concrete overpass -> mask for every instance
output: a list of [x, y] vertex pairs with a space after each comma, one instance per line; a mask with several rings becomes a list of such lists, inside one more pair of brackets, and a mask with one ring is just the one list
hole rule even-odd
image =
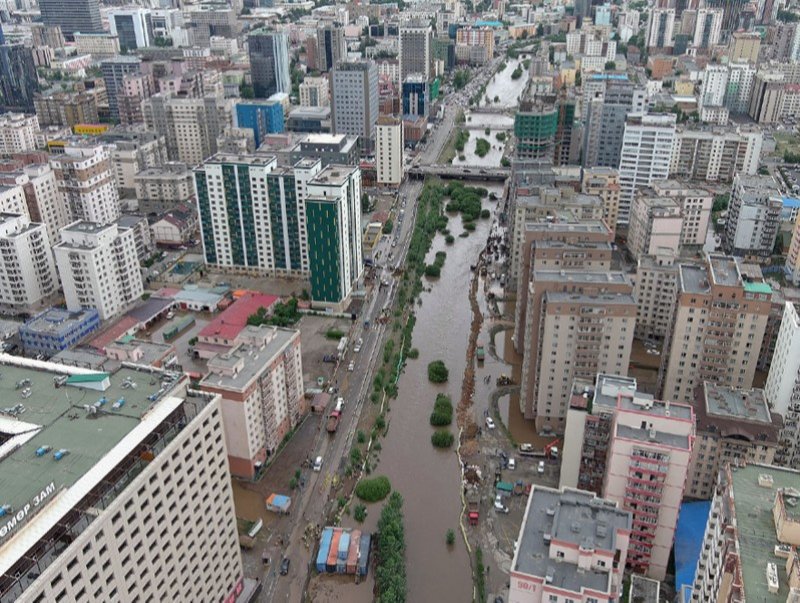
[[408, 170], [409, 179], [422, 180], [427, 176], [437, 176], [444, 179], [458, 179], [463, 180], [486, 181], [504, 182], [511, 174], [511, 169], [502, 167], [485, 168], [471, 167], [466, 167], [447, 165], [431, 165], [427, 166], [414, 166]]

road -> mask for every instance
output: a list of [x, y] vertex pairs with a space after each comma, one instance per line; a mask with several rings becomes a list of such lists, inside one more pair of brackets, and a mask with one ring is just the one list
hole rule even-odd
[[[397, 221], [394, 234], [383, 236], [377, 246], [375, 256], [384, 267], [383, 273], [368, 293], [361, 315], [350, 330], [350, 342], [362, 338], [362, 349], [357, 355], [351, 350], [337, 368], [334, 379], [345, 402], [343, 418], [336, 433], [332, 436], [322, 429], [318, 434], [313, 451], [309, 451], [310, 459], [320, 455], [324, 460], [323, 471], [310, 473], [305, 485], [295, 497], [292, 511], [293, 525], [284, 555], [292, 561], [288, 576], [280, 576], [272, 571], [265, 577], [260, 601], [301, 601], [306, 583], [311, 551], [305, 547], [302, 538], [306, 525], [320, 523], [333, 485], [334, 476], [341, 460], [350, 450], [363, 404], [369, 397], [372, 381], [385, 339], [386, 325], [376, 323], [385, 305], [392, 306], [396, 293], [393, 278], [385, 268], [390, 265], [404, 264], [415, 222], [418, 197], [422, 189], [422, 182], [406, 180], [399, 188], [398, 203], [405, 201], [404, 219]], [[443, 118], [428, 134], [427, 142], [418, 153], [415, 163], [429, 165], [435, 163], [453, 131], [457, 114], [466, 101], [467, 89], [450, 95], [445, 101], [445, 113]], [[501, 60], [497, 59], [479, 72], [470, 86], [478, 86], [490, 76]], [[389, 286], [378, 287], [377, 282], [385, 278], [390, 282]], [[351, 360], [354, 366], [352, 371], [347, 370]], [[367, 320], [370, 328], [364, 327]], [[392, 254], [391, 262], [386, 260]]]

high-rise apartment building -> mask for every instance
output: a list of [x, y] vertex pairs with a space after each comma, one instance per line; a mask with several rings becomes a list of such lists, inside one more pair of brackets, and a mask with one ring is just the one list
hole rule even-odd
[[772, 255], [779, 227], [780, 214], [783, 207], [782, 195], [772, 176], [751, 176], [736, 174], [733, 182], [722, 243], [726, 253], [740, 257], [751, 258], [761, 261], [768, 259]]
[[135, 189], [135, 176], [142, 170], [162, 165], [166, 160], [166, 147], [164, 137], [154, 132], [148, 131], [140, 127], [132, 127], [118, 126], [108, 130], [97, 137], [97, 141], [104, 144], [110, 155], [112, 169], [117, 187], [123, 191], [132, 193]]
[[64, 34], [69, 37], [76, 33], [104, 33], [99, 7], [99, 0], [43, 0], [39, 3], [43, 24], [51, 26], [59, 26]]
[[511, 566], [509, 601], [529, 603], [546, 603], [565, 600], [607, 602], [620, 600], [623, 589], [623, 574], [633, 527], [630, 513], [619, 508], [616, 502], [605, 500], [585, 491], [569, 489], [558, 490], [535, 485], [529, 495]]
[[744, 62], [754, 64], [758, 63], [759, 54], [761, 46], [761, 35], [757, 32], [733, 32], [729, 41], [728, 54], [730, 62]]
[[379, 113], [378, 106], [378, 82], [377, 67], [371, 62], [342, 62], [331, 71], [331, 117], [333, 133], [359, 137], [361, 147], [367, 149], [373, 148], [377, 121]]
[[797, 428], [800, 423], [800, 309], [796, 302], [785, 302], [782, 319], [764, 390], [766, 398], [773, 411], [781, 415], [784, 421], [780, 447], [775, 459], [776, 464], [800, 469], [800, 432]]
[[300, 335], [299, 331], [274, 327], [245, 327], [237, 337], [237, 344], [230, 350], [212, 357], [208, 362], [208, 373], [199, 386], [200, 390], [221, 396], [222, 415], [230, 469], [233, 475], [251, 479], [276, 451], [287, 433], [296, 427], [307, 410], [307, 404], [304, 398]]
[[713, 203], [713, 194], [705, 189], [691, 188], [676, 180], [664, 180], [655, 182], [652, 187], [656, 195], [673, 199], [679, 204], [683, 221], [680, 240], [680, 246], [701, 246], [705, 244]]
[[636, 303], [632, 295], [632, 283], [625, 273], [612, 271], [598, 272], [557, 270], [532, 272], [529, 286], [525, 330], [521, 334], [524, 338], [520, 401], [521, 410], [526, 418], [535, 419], [536, 430], [563, 433], [565, 424], [572, 383], [577, 377], [590, 378], [600, 372], [623, 374], [627, 372], [636, 319]]
[[21, 186], [28, 214], [32, 222], [42, 223], [46, 229], [49, 242], [52, 246], [60, 240], [59, 230], [71, 222], [69, 207], [64, 201], [53, 170], [48, 163], [31, 163], [23, 166], [20, 162], [10, 162], [0, 167], [0, 184], [7, 186]]
[[748, 388], [752, 386], [760, 348], [770, 309], [771, 288], [764, 282], [758, 267], [742, 265], [737, 259], [729, 256], [709, 254], [703, 266], [683, 264], [679, 267], [678, 298], [670, 336], [663, 352], [668, 355], [661, 398], [678, 402], [692, 402], [696, 386], [708, 381], [729, 387]]
[[670, 161], [675, 135], [676, 116], [669, 114], [643, 114], [641, 115], [630, 115], [626, 120], [619, 165], [620, 185], [621, 186], [618, 223], [626, 224], [629, 222], [631, 205], [638, 189], [644, 186], [651, 186], [655, 181], [668, 179]]
[[647, 255], [665, 254], [672, 255], [678, 255], [683, 227], [683, 219], [679, 202], [669, 197], [657, 196], [653, 190], [646, 187], [639, 191], [632, 205], [628, 233], [628, 248], [634, 259]]
[[692, 44], [695, 48], [702, 49], [709, 49], [718, 44], [720, 39], [723, 16], [723, 10], [718, 8], [712, 8], [704, 7], [697, 9], [695, 20], [695, 25]]
[[421, 24], [408, 23], [400, 26], [399, 39], [400, 82], [404, 82], [409, 75], [421, 75], [427, 82], [433, 78], [432, 67], [433, 62], [432, 53], [432, 44], [433, 34], [431, 26], [427, 23]]
[[403, 171], [404, 163], [403, 158], [404, 150], [402, 121], [396, 117], [382, 116], [377, 119], [376, 132], [376, 156], [377, 184], [383, 185], [399, 186], [403, 179]]
[[132, 599], [171, 601], [233, 601], [243, 589], [243, 574], [219, 397], [187, 395], [188, 379], [178, 374], [126, 364], [109, 374], [48, 362], [36, 362], [7, 357], [3, 362], [3, 396], [15, 402], [14, 410], [2, 419], [10, 431], [0, 461], [0, 479], [6, 511], [0, 531], [0, 601], [90, 601]]
[[77, 124], [86, 123], [99, 123], [98, 106], [98, 95], [92, 92], [37, 94], [34, 98], [34, 106], [40, 127], [55, 126], [71, 127]]
[[26, 115], [19, 113], [7, 113], [0, 116], [0, 154], [6, 155], [31, 151], [36, 150], [36, 134], [39, 130], [38, 120], [35, 115]]
[[659, 48], [664, 49], [673, 47], [673, 34], [675, 18], [675, 8], [655, 8], [649, 12], [645, 44], [649, 48]]
[[618, 218], [620, 190], [618, 169], [606, 167], [593, 167], [583, 170], [582, 193], [590, 195], [599, 196], [603, 205], [603, 219], [614, 234]]
[[120, 199], [113, 172], [109, 151], [102, 145], [69, 145], [64, 147], [64, 154], [50, 156], [50, 165], [54, 172], [59, 190], [65, 203], [69, 208], [72, 219], [103, 224], [108, 224], [118, 219], [120, 215]]
[[755, 76], [751, 93], [748, 113], [751, 118], [760, 124], [771, 124], [779, 121], [782, 112], [785, 90], [784, 74], [777, 71], [758, 71]]
[[134, 229], [120, 227], [114, 223], [105, 225], [86, 221], [77, 221], [61, 230], [61, 242], [53, 247], [68, 310], [78, 311], [84, 308], [95, 308], [103, 321], [120, 313], [140, 298], [143, 292], [142, 276], [137, 255]]
[[118, 56], [102, 61], [100, 65], [105, 84], [109, 107], [112, 119], [119, 120], [119, 113], [118, 96], [123, 95], [124, 91], [123, 79], [126, 75], [135, 74], [139, 74], [141, 70], [141, 59], [133, 56]]
[[139, 211], [145, 214], [154, 213], [160, 214], [168, 211], [177, 205], [189, 202], [195, 195], [193, 171], [184, 163], [166, 162], [159, 166], [145, 169], [137, 173], [134, 177], [135, 194], [138, 204]]
[[217, 139], [226, 127], [230, 126], [232, 114], [226, 103], [216, 96], [210, 95], [197, 98], [181, 98], [160, 93], [143, 101], [142, 108], [145, 124], [148, 129], [156, 132], [165, 138], [167, 155], [170, 160], [183, 162], [191, 166], [198, 165], [217, 152]]
[[637, 305], [637, 316], [635, 332], [635, 338], [661, 343], [665, 341], [670, 333], [677, 296], [679, 271], [674, 254], [665, 253], [656, 255], [645, 255], [638, 258], [636, 272], [631, 276], [634, 283], [634, 295]]
[[32, 223], [27, 214], [13, 214], [1, 213], [0, 218], [0, 305], [17, 312], [28, 312], [58, 290], [58, 281], [46, 227], [40, 223]]
[[291, 85], [289, 65], [288, 34], [282, 32], [270, 31], [262, 28], [251, 32], [247, 38], [248, 49], [253, 90], [256, 98], [267, 98], [278, 92], [287, 93], [291, 92]]
[[330, 103], [330, 85], [327, 77], [306, 77], [299, 86], [300, 104], [301, 107], [327, 107]]
[[494, 29], [490, 27], [460, 27], [456, 32], [456, 45], [455, 50], [457, 60], [467, 62], [474, 65], [482, 65], [492, 60], [494, 55]]
[[117, 104], [120, 124], [131, 125], [144, 123], [142, 108], [142, 101], [157, 92], [156, 84], [152, 74], [148, 73], [137, 73], [133, 72], [122, 76], [122, 88], [117, 90]]
[[697, 129], [679, 126], [676, 131], [669, 171], [671, 177], [712, 182], [732, 182], [736, 173], [755, 175], [758, 169], [763, 140], [761, 130], [741, 127], [735, 129], [718, 127], [711, 129]]
[[316, 69], [322, 72], [326, 72], [332, 69], [341, 61], [347, 59], [347, 48], [344, 33], [344, 29], [341, 25], [334, 23], [326, 23], [317, 27], [316, 36]]
[[618, 504], [619, 508], [632, 514], [632, 528], [627, 561], [629, 569], [660, 581], [665, 578], [687, 477], [687, 470], [695, 437], [695, 422], [692, 406], [655, 400], [652, 395], [638, 391], [636, 379], [599, 373], [595, 379], [579, 379], [573, 384], [564, 442], [560, 486], [588, 490]]
[[118, 36], [120, 48], [130, 51], [151, 46], [150, 17], [150, 10], [145, 8], [116, 8], [108, 11], [108, 17], [111, 35]]

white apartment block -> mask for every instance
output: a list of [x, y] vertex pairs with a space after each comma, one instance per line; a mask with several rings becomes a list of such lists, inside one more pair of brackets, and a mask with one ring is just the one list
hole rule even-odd
[[[12, 438], [0, 451], [0, 480], [3, 502], [10, 509], [0, 522], [0, 601], [26, 603], [154, 600], [159, 601], [233, 601], [245, 588], [219, 398], [214, 396], [187, 396], [187, 377], [124, 365], [109, 375], [48, 362], [7, 358], [2, 365], [4, 398], [21, 401], [14, 412], [3, 418]], [[15, 389], [15, 383], [27, 383], [25, 390]]]
[[26, 214], [0, 214], [0, 304], [8, 308], [27, 312], [58, 290], [58, 280], [46, 228], [41, 223], [33, 223]]
[[735, 130], [731, 128], [693, 129], [681, 126], [677, 129], [671, 157], [669, 171], [671, 177], [712, 182], [731, 182], [735, 174], [740, 172], [750, 175], [755, 175], [758, 169], [763, 141], [762, 132], [757, 128], [747, 128], [739, 126]]
[[729, 70], [727, 65], [713, 64], [708, 64], [703, 72], [701, 89], [700, 94], [698, 99], [700, 107], [719, 107], [723, 106], [727, 90]]
[[791, 241], [785, 264], [785, 271], [787, 279], [797, 286], [800, 282], [800, 212], [794, 223]]
[[773, 356], [764, 390], [766, 398], [772, 409], [783, 417], [784, 425], [781, 435], [781, 444], [775, 460], [777, 464], [800, 469], [800, 433], [797, 428], [800, 423], [800, 314], [794, 302], [786, 302]]
[[229, 351], [208, 360], [208, 374], [200, 384], [201, 390], [221, 397], [224, 430], [231, 474], [251, 479], [276, 450], [287, 433], [296, 427], [307, 409], [304, 397], [300, 331], [272, 327], [246, 327], [237, 337], [237, 344]]
[[28, 181], [22, 185], [25, 192], [29, 211], [32, 221], [44, 223], [51, 246], [60, 240], [60, 229], [67, 225], [71, 222], [69, 208], [65, 202], [58, 185], [55, 173], [49, 164], [30, 164], [23, 167], [23, 174]]
[[376, 152], [377, 184], [399, 186], [403, 179], [404, 164], [403, 157], [404, 153], [403, 128], [401, 120], [393, 117], [382, 116], [378, 118], [376, 129]]
[[673, 34], [675, 19], [675, 8], [653, 8], [649, 13], [645, 43], [648, 48], [671, 48], [673, 45]]
[[85, 221], [77, 221], [61, 230], [61, 242], [53, 247], [59, 275], [61, 280], [68, 309], [75, 311], [85, 308], [96, 308], [102, 321], [120, 313], [141, 297], [143, 290], [142, 276], [138, 260], [134, 228], [120, 228], [117, 224], [104, 225]]
[[7, 113], [0, 116], [0, 154], [4, 154], [2, 155], [32, 151], [36, 149], [36, 135], [39, 130], [39, 125], [37, 115], [27, 115], [20, 113]]
[[639, 188], [652, 185], [655, 181], [668, 179], [670, 163], [675, 136], [676, 115], [657, 114], [649, 115], [645, 114], [635, 115], [630, 113], [625, 123], [619, 168], [620, 186], [619, 223], [625, 224], [629, 222], [631, 205]]
[[755, 80], [756, 70], [756, 66], [746, 62], [729, 64], [729, 69], [728, 90], [726, 96], [725, 104], [729, 109], [731, 113], [747, 113], [749, 109], [750, 100]]
[[11, 186], [0, 186], [0, 213], [21, 214], [29, 215], [25, 194], [23, 187], [16, 184]]
[[103, 145], [82, 146], [66, 146], [64, 155], [51, 155], [50, 164], [54, 172], [62, 198], [69, 208], [72, 219], [103, 224], [108, 224], [118, 219], [120, 215], [120, 203], [119, 194], [112, 169], [111, 159], [108, 151]]
[[701, 246], [705, 244], [713, 203], [713, 195], [707, 190], [696, 188], [691, 188], [676, 180], [667, 180], [654, 182], [653, 189], [657, 195], [675, 199], [680, 205], [683, 222], [680, 240], [680, 245]]
[[697, 9], [696, 14], [695, 26], [692, 45], [696, 48], [709, 49], [718, 44], [720, 39], [723, 16], [723, 10], [720, 8], [712, 8], [705, 7]]
[[329, 79], [323, 75], [319, 77], [306, 77], [299, 86], [300, 106], [307, 107], [324, 107], [330, 105]]

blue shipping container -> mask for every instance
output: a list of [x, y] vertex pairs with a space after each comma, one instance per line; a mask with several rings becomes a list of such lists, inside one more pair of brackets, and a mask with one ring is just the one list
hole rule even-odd
[[349, 550], [350, 536], [350, 532], [344, 532], [341, 537], [339, 542], [337, 554], [337, 560], [341, 560], [346, 562]]
[[325, 572], [327, 559], [333, 534], [333, 528], [325, 528], [322, 533], [320, 540], [320, 546], [316, 562], [316, 567], [318, 572]]

